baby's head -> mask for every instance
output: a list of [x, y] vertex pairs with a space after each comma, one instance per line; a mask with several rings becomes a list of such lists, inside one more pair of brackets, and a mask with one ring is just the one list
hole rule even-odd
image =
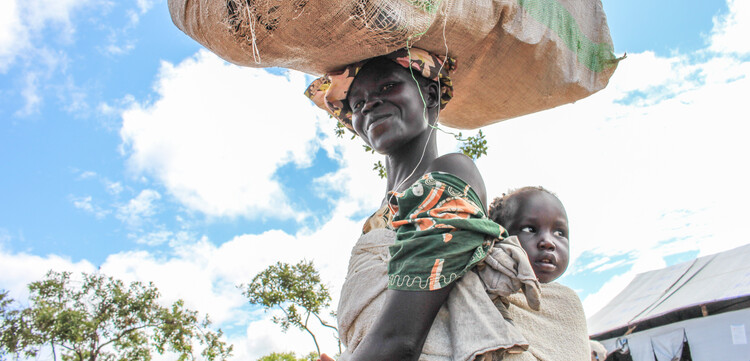
[[489, 217], [504, 227], [510, 235], [518, 237], [521, 245], [528, 255], [532, 267], [537, 277], [541, 283], [549, 283], [561, 276], [567, 268], [569, 259], [568, 221], [566, 212], [560, 200], [552, 193], [541, 187], [525, 187], [513, 191], [494, 200], [490, 206]]

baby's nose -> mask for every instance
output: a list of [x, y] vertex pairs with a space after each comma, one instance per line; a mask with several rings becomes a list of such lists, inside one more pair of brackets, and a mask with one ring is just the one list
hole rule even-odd
[[540, 249], [554, 251], [556, 248], [554, 242], [549, 241], [547, 237], [542, 237], [538, 243], [538, 246]]

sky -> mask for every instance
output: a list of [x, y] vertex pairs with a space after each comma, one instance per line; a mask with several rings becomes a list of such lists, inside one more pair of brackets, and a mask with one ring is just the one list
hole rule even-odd
[[[312, 77], [292, 70], [243, 68], [225, 62], [179, 31], [172, 23], [165, 2], [149, 0], [5, 0], [0, 3], [0, 286], [23, 303], [28, 283], [42, 278], [47, 271], [100, 272], [128, 281], [154, 281], [166, 303], [182, 298], [187, 306], [208, 315], [235, 346], [234, 360], [252, 360], [271, 352], [293, 351], [304, 355], [315, 348], [308, 336], [292, 329], [286, 334], [270, 321], [273, 313], [248, 305], [237, 287], [274, 262], [313, 260], [331, 290], [335, 307], [350, 253], [365, 218], [379, 205], [386, 185], [371, 168], [379, 156], [363, 152], [358, 140], [336, 138], [332, 121], [300, 94]], [[750, 2], [739, 0], [603, 0], [617, 55], [627, 54], [605, 89], [576, 103], [494, 124], [483, 129], [489, 144], [488, 155], [476, 160], [491, 197], [524, 185], [542, 185], [558, 194], [568, 211], [571, 234], [571, 264], [560, 282], [576, 290], [589, 317], [620, 292], [635, 275], [750, 243], [744, 231], [750, 195], [747, 95], [750, 91]], [[457, 142], [443, 133], [438, 140], [442, 152], [456, 152]], [[322, 349], [335, 354], [334, 337], [320, 329]]]

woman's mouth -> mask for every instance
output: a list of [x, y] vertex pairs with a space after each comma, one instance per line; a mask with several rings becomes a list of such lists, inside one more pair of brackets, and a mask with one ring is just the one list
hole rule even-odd
[[379, 116], [373, 121], [369, 124], [367, 128], [367, 132], [370, 133], [376, 128], [381, 125], [384, 124], [387, 119], [390, 118], [390, 114], [385, 114], [387, 115], [383, 115]]

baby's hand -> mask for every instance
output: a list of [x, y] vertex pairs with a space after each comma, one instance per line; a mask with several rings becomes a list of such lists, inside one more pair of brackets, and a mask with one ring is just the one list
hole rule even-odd
[[322, 354], [321, 354], [319, 359], [316, 361], [336, 361], [328, 355], [324, 353]]

